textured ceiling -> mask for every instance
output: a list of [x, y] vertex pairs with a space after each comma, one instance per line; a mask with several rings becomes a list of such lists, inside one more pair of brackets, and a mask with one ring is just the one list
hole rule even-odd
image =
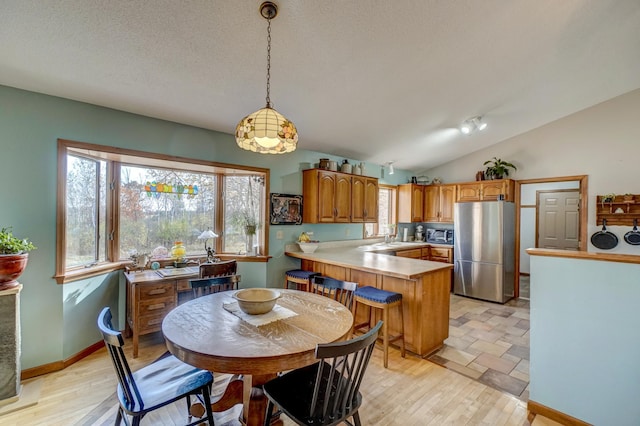
[[[506, 139], [640, 87], [640, 0], [387, 0], [279, 0], [279, 16], [272, 21], [271, 99], [274, 107], [295, 123], [300, 133], [299, 147], [380, 164], [393, 160], [397, 167], [419, 172]], [[241, 118], [265, 105], [266, 77], [266, 22], [258, 13], [261, 0], [106, 0], [1, 0], [0, 11], [0, 84], [230, 133]], [[464, 119], [481, 114], [490, 125], [484, 133], [467, 136], [455, 130]]]

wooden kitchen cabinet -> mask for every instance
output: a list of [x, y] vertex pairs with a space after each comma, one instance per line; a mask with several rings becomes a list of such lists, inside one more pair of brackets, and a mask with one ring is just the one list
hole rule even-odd
[[480, 181], [469, 183], [465, 183], [457, 184], [457, 202], [488, 201], [493, 201], [498, 200], [500, 195], [503, 195], [505, 201], [514, 201], [514, 181], [510, 179], [505, 179], [501, 180], [496, 180]]
[[397, 257], [404, 257], [408, 258], [421, 259], [422, 257], [422, 249], [420, 248], [415, 248], [417, 249], [399, 250], [395, 252]]
[[352, 200], [351, 213], [351, 222], [357, 223], [360, 222], [366, 222], [373, 223], [377, 222], [378, 202], [378, 179], [362, 176], [352, 176], [351, 191]]
[[398, 222], [423, 222], [424, 198], [424, 185], [410, 184], [403, 184], [398, 186]]
[[454, 204], [456, 200], [456, 185], [429, 185], [424, 187], [423, 194], [424, 201], [423, 212], [423, 222], [434, 222], [453, 223], [454, 208]]
[[378, 179], [319, 169], [303, 170], [303, 198], [304, 202], [303, 223], [339, 223], [362, 222], [377, 222], [378, 190]]

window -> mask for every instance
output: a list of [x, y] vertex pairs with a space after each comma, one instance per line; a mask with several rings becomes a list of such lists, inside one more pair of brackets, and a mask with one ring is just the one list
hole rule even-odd
[[[69, 141], [59, 140], [58, 211], [56, 277], [60, 283], [117, 269], [134, 253], [150, 253], [154, 260], [170, 260], [169, 250], [179, 240], [186, 246], [187, 256], [205, 257], [204, 241], [197, 239], [203, 231], [210, 229], [220, 236], [206, 243], [214, 246], [217, 256], [232, 258], [252, 252], [267, 253], [265, 234], [268, 226], [265, 221], [269, 170], [179, 158]], [[247, 238], [247, 224], [257, 225], [255, 237]], [[253, 248], [248, 247], [247, 241], [252, 241]]]
[[368, 223], [364, 224], [364, 234], [365, 238], [370, 238], [384, 235], [387, 230], [387, 225], [392, 224], [396, 224], [397, 204], [397, 187], [395, 186], [381, 184], [379, 185], [378, 204], [378, 223]]

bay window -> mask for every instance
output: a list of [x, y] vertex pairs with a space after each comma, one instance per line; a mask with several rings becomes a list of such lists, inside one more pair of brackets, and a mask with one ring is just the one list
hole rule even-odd
[[[218, 256], [231, 258], [255, 253], [267, 255], [266, 199], [269, 171], [265, 169], [201, 161], [63, 140], [58, 140], [58, 202], [56, 278], [60, 283], [117, 269], [134, 254], [149, 253], [153, 260], [170, 260], [169, 251], [176, 241], [183, 242], [187, 257], [204, 258], [204, 241], [197, 239], [203, 231], [211, 230], [219, 236], [208, 243], [213, 246]], [[257, 224], [256, 234], [251, 240], [254, 247], [247, 247], [247, 227], [249, 223]]]

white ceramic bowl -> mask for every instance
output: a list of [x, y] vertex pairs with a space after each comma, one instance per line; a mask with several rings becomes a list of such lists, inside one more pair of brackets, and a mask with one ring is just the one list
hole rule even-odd
[[250, 288], [237, 291], [233, 296], [238, 302], [240, 309], [244, 312], [251, 315], [258, 315], [267, 313], [271, 311], [275, 305], [277, 299], [281, 296], [280, 292], [272, 289], [262, 288]]
[[319, 245], [318, 243], [310, 242], [298, 242], [298, 244], [301, 250], [306, 253], [311, 253], [315, 252]]

